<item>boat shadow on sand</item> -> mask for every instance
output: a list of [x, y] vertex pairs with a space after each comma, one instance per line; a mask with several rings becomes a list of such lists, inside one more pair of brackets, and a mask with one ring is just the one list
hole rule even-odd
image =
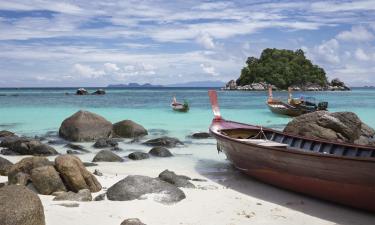
[[197, 164], [195, 168], [201, 175], [214, 182], [228, 188], [249, 196], [295, 210], [308, 215], [338, 224], [349, 225], [353, 225], [357, 224], [366, 225], [374, 224], [375, 219], [375, 215], [369, 212], [364, 211], [349, 207], [322, 200], [293, 192], [264, 183], [248, 176], [236, 169], [231, 165], [229, 161], [225, 162], [220, 162], [212, 160], [200, 160]]

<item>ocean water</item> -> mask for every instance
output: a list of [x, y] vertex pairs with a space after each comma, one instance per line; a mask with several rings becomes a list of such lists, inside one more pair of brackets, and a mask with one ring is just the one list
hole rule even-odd
[[[207, 93], [208, 88], [159, 88], [137, 89], [110, 88], [106, 90], [107, 94], [102, 96], [93, 95], [83, 96], [74, 95], [76, 88], [26, 88], [24, 89], [0, 89], [0, 130], [6, 129], [26, 136], [41, 135], [49, 131], [57, 131], [62, 121], [80, 109], [94, 112], [101, 115], [112, 122], [129, 119], [141, 124], [148, 129], [156, 133], [162, 131], [170, 136], [184, 138], [193, 132], [206, 131], [213, 117]], [[289, 117], [272, 114], [268, 109], [265, 103], [267, 96], [266, 92], [221, 91], [218, 89], [219, 102], [222, 116], [227, 119], [281, 129], [290, 121]], [[315, 97], [322, 101], [329, 101], [329, 111], [351, 111], [356, 113], [363, 121], [375, 128], [375, 89], [355, 89], [349, 92], [316, 92], [294, 93], [295, 97], [302, 95]], [[192, 109], [187, 113], [174, 112], [170, 107], [170, 103], [174, 95], [180, 101], [187, 99]], [[286, 99], [287, 92], [274, 92], [274, 96]], [[87, 89], [92, 93], [95, 88]]]

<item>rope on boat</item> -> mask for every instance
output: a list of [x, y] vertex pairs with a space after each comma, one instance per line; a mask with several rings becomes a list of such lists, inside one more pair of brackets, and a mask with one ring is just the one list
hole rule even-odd
[[[268, 140], [268, 139], [263, 130], [263, 128], [264, 127], [260, 126], [260, 132], [254, 136], [249, 139], [263, 139]], [[263, 135], [264, 138], [262, 138]]]

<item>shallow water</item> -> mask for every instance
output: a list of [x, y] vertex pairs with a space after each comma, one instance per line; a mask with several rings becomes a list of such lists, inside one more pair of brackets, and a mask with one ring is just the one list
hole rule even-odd
[[[100, 114], [112, 122], [116, 122], [125, 119], [131, 119], [143, 125], [148, 129], [161, 129], [169, 135], [183, 138], [190, 133], [198, 131], [206, 131], [212, 119], [212, 113], [207, 94], [207, 88], [163, 88], [141, 89], [107, 89], [107, 94], [103, 96], [90, 95], [86, 96], [78, 96], [74, 95], [76, 88], [39, 88], [34, 89], [0, 89], [0, 129], [5, 129], [26, 135], [42, 134], [48, 131], [56, 131], [64, 119], [80, 109], [87, 110]], [[265, 105], [267, 93], [263, 92], [218, 91], [219, 101], [222, 114], [224, 118], [242, 122], [262, 125], [282, 129], [291, 118], [272, 114]], [[294, 93], [294, 96], [304, 95], [316, 97], [320, 100], [329, 101], [329, 111], [352, 111], [358, 114], [362, 120], [375, 128], [375, 121], [373, 117], [375, 113], [375, 89], [355, 89], [349, 92], [320, 92]], [[180, 113], [172, 111], [169, 105], [174, 94], [180, 101], [187, 99], [192, 107], [188, 113]], [[274, 96], [283, 98], [287, 97], [287, 92], [275, 92]], [[95, 88], [88, 91], [93, 92]]]

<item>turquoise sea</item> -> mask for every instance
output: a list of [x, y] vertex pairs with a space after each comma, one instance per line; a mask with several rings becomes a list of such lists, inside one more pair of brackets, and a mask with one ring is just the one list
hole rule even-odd
[[[143, 125], [148, 129], [162, 129], [168, 131], [168, 135], [182, 138], [193, 132], [206, 131], [213, 117], [207, 94], [208, 88], [150, 88], [144, 89], [136, 88], [107, 88], [104, 96], [91, 95], [85, 96], [78, 96], [74, 95], [76, 88], [22, 88], [20, 89], [0, 89], [0, 130], [10, 130], [27, 136], [44, 134], [49, 131], [57, 131], [63, 120], [80, 109], [92, 111], [103, 116], [112, 122], [116, 122], [125, 119], [130, 119]], [[272, 114], [265, 105], [267, 92], [221, 91], [217, 88], [221, 111], [224, 118], [247, 123], [262, 125], [279, 129], [283, 128], [290, 118]], [[363, 121], [375, 128], [375, 89], [364, 89], [358, 88], [348, 92], [316, 92], [294, 93], [295, 98], [302, 95], [315, 97], [320, 100], [329, 102], [329, 111], [352, 111], [358, 114]], [[190, 103], [191, 109], [188, 113], [180, 113], [172, 111], [170, 103], [174, 94], [180, 102], [185, 99]], [[287, 92], [274, 92], [275, 97], [286, 98]], [[89, 92], [93, 92], [97, 88], [88, 88]]]

